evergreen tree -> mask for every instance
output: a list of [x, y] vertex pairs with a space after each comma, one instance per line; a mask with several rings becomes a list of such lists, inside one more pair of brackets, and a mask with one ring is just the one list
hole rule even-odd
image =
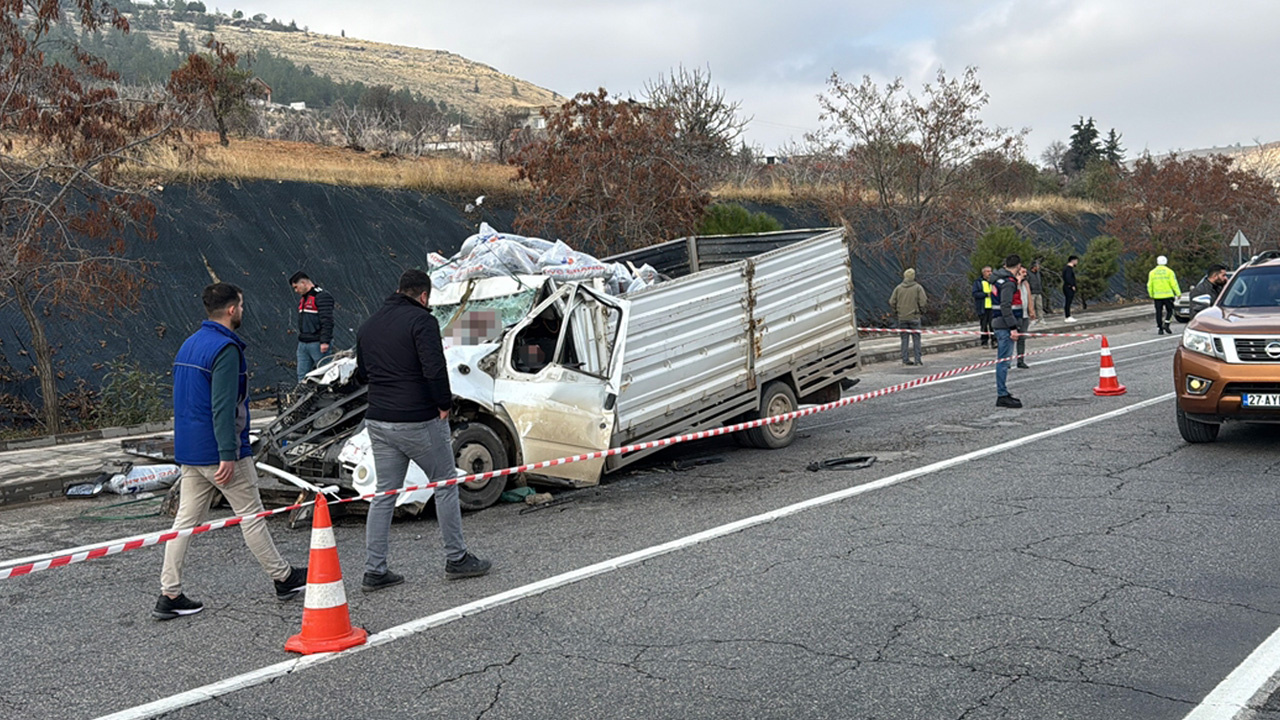
[[1102, 150], [1102, 158], [1113, 166], [1118, 167], [1124, 162], [1124, 149], [1120, 144], [1121, 134], [1120, 136], [1113, 127], [1109, 132]]
[[1102, 151], [1098, 139], [1098, 131], [1092, 117], [1086, 119], [1082, 116], [1079, 122], [1072, 126], [1073, 132], [1069, 140], [1069, 146], [1063, 157], [1062, 163], [1064, 172], [1069, 175], [1073, 175], [1085, 169], [1091, 160], [1101, 157]]
[[194, 52], [194, 48], [186, 31], [184, 29], [179, 31], [177, 41], [177, 48], [179, 53], [186, 55]]

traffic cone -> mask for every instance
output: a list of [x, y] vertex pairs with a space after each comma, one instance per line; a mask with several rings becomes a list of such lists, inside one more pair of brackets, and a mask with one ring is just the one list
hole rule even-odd
[[1101, 343], [1100, 374], [1099, 385], [1093, 389], [1096, 396], [1116, 396], [1126, 394], [1126, 387], [1119, 383], [1107, 339], [1103, 335]]
[[351, 626], [337, 549], [328, 509], [323, 494], [317, 494], [314, 512], [308, 573], [301, 632], [287, 640], [285, 650], [305, 654], [340, 651], [367, 642], [367, 631]]

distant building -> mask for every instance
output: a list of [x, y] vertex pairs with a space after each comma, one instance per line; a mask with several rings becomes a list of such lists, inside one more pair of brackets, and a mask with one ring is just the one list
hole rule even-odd
[[294, 102], [289, 104], [289, 108], [296, 111], [305, 111], [307, 108], [305, 102]]
[[254, 88], [254, 94], [263, 104], [270, 105], [272, 102], [272, 87], [260, 78], [255, 76], [250, 79], [250, 83]]

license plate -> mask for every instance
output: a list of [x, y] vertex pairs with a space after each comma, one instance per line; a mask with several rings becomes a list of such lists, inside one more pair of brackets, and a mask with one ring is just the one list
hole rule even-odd
[[1280, 394], [1269, 394], [1247, 393], [1243, 395], [1243, 406], [1253, 408], [1280, 408]]

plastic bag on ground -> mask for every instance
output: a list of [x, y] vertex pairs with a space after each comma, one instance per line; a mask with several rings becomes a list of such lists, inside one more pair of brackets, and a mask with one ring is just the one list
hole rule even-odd
[[151, 491], [170, 487], [179, 479], [181, 471], [178, 465], [170, 464], [150, 465], [134, 467], [125, 474], [115, 474], [105, 485], [105, 489], [110, 492], [122, 495]]

